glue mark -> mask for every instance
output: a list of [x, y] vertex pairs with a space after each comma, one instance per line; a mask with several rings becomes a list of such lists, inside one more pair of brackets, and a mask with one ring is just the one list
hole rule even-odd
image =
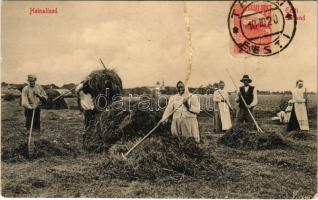
[[192, 60], [193, 52], [191, 34], [190, 24], [189, 15], [186, 6], [186, 4], [183, 0], [183, 11], [185, 26], [187, 34], [187, 51], [188, 55], [187, 60], [187, 68], [185, 80], [185, 85], [186, 91], [188, 88], [188, 83], [191, 75], [192, 69]]

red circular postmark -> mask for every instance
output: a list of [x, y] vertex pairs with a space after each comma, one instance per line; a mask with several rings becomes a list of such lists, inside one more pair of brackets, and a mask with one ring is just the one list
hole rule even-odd
[[[296, 12], [293, 6], [289, 0], [261, 1], [250, 1], [236, 0], [232, 6], [228, 18], [228, 26], [231, 37], [234, 42], [240, 50], [252, 55], [259, 56], [268, 56], [276, 54], [285, 49], [290, 43], [295, 35], [297, 22]], [[285, 11], [289, 8], [289, 12]]]

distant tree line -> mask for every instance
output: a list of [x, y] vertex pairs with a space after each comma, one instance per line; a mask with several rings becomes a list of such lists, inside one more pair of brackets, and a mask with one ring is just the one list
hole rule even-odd
[[[155, 91], [150, 89], [149, 87], [143, 87], [127, 88], [123, 89], [123, 95], [133, 94], [134, 95], [149, 95], [153, 94], [154, 96]], [[197, 89], [196, 94], [213, 94], [216, 88], [218, 88], [218, 83], [213, 83], [200, 88], [190, 87], [188, 91], [193, 92]], [[74, 89], [77, 85], [73, 83], [67, 83], [69, 84], [65, 84], [60, 87], [54, 84], [49, 84], [43, 85], [41, 86], [45, 89], [65, 89], [72, 90], [73, 94], [74, 93]], [[258, 90], [258, 94], [269, 95], [269, 94], [280, 95], [290, 95], [293, 93], [290, 91], [276, 91], [262, 90]], [[28, 84], [25, 83], [21, 84], [10, 84], [2, 81], [1, 86], [3, 86], [8, 87], [22, 91], [23, 87], [24, 87]], [[161, 90], [161, 94], [170, 95], [176, 94], [177, 92], [176, 87], [169, 86], [165, 86], [163, 90]], [[314, 92], [306, 92], [309, 94], [317, 94]], [[229, 92], [232, 93], [234, 92]]]
[[[70, 84], [65, 84], [60, 87], [54, 84], [51, 84], [41, 85], [45, 90], [50, 89], [70, 89], [68, 90], [75, 89], [73, 88], [77, 85], [73, 83], [68, 83]], [[22, 90], [27, 84], [28, 83], [18, 84], [14, 84], [3, 82], [1, 82], [1, 86], [4, 86], [12, 89], [16, 89], [20, 91], [22, 91]], [[75, 90], [71, 91], [74, 92], [74, 91]]]

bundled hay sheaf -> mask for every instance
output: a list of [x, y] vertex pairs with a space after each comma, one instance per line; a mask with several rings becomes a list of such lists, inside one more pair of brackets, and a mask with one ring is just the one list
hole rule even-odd
[[242, 124], [234, 126], [229, 130], [219, 139], [219, 143], [220, 143], [233, 148], [246, 149], [272, 149], [283, 148], [287, 146], [287, 142], [286, 141], [281, 135], [274, 133], [258, 133], [254, 127], [250, 124]]
[[101, 171], [106, 175], [115, 178], [129, 180], [153, 180], [165, 177], [169, 177], [173, 180], [178, 179], [185, 176], [189, 176], [206, 180], [217, 180], [225, 177], [226, 172], [229, 168], [216, 159], [213, 155], [209, 155], [195, 142], [193, 138], [187, 138], [173, 136], [167, 132], [162, 132], [146, 140], [133, 152], [129, 156], [128, 160], [123, 160], [120, 155], [121, 152], [125, 152], [133, 145], [132, 141], [125, 145], [117, 144], [114, 145], [110, 148], [109, 153], [110, 159], [99, 166]]
[[[138, 107], [138, 103], [133, 103], [130, 108], [122, 109], [118, 110], [112, 107], [111, 107], [100, 114], [97, 118], [93, 127], [90, 128], [86, 135], [85, 142], [84, 141], [85, 148], [89, 151], [100, 152], [108, 148], [119, 140], [123, 142], [130, 140], [134, 138], [143, 136], [149, 131], [158, 123], [162, 116], [162, 112], [158, 111], [145, 110]], [[155, 131], [159, 132], [167, 128], [162, 126]]]

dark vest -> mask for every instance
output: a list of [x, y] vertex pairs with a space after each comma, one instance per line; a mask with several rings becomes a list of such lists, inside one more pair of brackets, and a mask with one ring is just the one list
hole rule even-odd
[[[247, 92], [246, 93], [243, 85], [241, 88], [240, 86], [240, 92], [246, 103], [248, 106], [253, 100], [254, 96], [253, 94], [254, 88], [253, 86], [249, 86], [249, 88]], [[239, 107], [242, 108], [246, 108], [243, 101], [241, 97], [239, 99]]]

